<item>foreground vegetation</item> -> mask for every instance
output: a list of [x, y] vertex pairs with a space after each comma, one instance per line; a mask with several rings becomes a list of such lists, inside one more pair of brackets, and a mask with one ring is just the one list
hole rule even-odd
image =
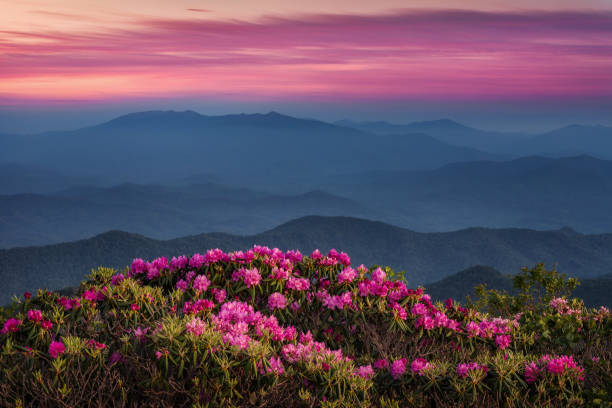
[[326, 257], [316, 250], [308, 258], [295, 251], [286, 252], [257, 246], [250, 251], [227, 253], [218, 250], [170, 260], [159, 258], [149, 262], [137, 259], [121, 273], [104, 267], [93, 272], [72, 297], [40, 290], [36, 296], [27, 293], [2, 312], [0, 342], [0, 405], [13, 407], [140, 406], [301, 406], [305, 407], [496, 406], [612, 406], [612, 318], [607, 308], [587, 309], [580, 300], [569, 297], [578, 282], [538, 265], [513, 278], [518, 294], [510, 295], [480, 287], [478, 302], [464, 306], [451, 299], [434, 304], [422, 288], [411, 289], [388, 268], [351, 267], [349, 255], [332, 250]]

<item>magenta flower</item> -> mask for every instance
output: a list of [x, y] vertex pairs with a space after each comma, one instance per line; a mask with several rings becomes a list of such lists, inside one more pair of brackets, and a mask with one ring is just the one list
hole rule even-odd
[[308, 279], [304, 278], [299, 278], [291, 277], [287, 280], [286, 287], [289, 289], [300, 291], [304, 291], [309, 289], [310, 285], [310, 283]]
[[385, 281], [386, 277], [386, 273], [380, 268], [376, 268], [372, 273], [372, 277], [373, 281], [379, 285], [382, 285]]
[[192, 320], [187, 323], [186, 324], [186, 329], [188, 333], [191, 333], [196, 336], [199, 336], [203, 334], [206, 327], [205, 323], [199, 318], [195, 316]]
[[115, 286], [122, 282], [125, 278], [123, 274], [121, 273], [120, 273], [112, 276], [111, 281], [111, 285], [114, 286]]
[[189, 284], [186, 280], [180, 279], [176, 284], [177, 289], [178, 289], [184, 292], [185, 291], [186, 291], [189, 285]]
[[30, 309], [27, 314], [28, 320], [35, 322], [38, 322], [42, 320], [43, 318], [42, 312], [40, 310], [34, 309]]
[[135, 303], [130, 305], [130, 309], [133, 311], [136, 311], [140, 310], [140, 306], [137, 304]]
[[133, 333], [139, 343], [146, 341], [146, 336], [148, 332], [149, 328], [144, 328], [144, 329], [139, 326], [135, 329], [133, 329]]
[[375, 361], [374, 366], [375, 369], [384, 369], [388, 368], [389, 364], [387, 360], [383, 359], [378, 359], [380, 360]]
[[130, 271], [130, 276], [134, 276], [145, 273], [147, 270], [147, 265], [143, 259], [138, 258], [133, 260]]
[[284, 373], [284, 368], [282, 363], [279, 357], [272, 357], [268, 360], [269, 366], [267, 370], [268, 373], [272, 373], [276, 375], [280, 375]]
[[416, 374], [420, 376], [424, 375], [424, 371], [430, 369], [432, 366], [432, 364], [428, 362], [423, 358], [417, 358], [412, 362], [411, 367], [411, 371]]
[[43, 329], [48, 330], [52, 329], [53, 325], [53, 323], [49, 320], [45, 320], [41, 322], [41, 325]]
[[192, 285], [194, 290], [198, 292], [205, 292], [208, 288], [209, 287], [211, 282], [210, 281], [205, 275], [198, 275], [194, 280]]
[[17, 332], [19, 329], [20, 324], [21, 326], [22, 321], [14, 318], [9, 318], [4, 324], [2, 331], [0, 333], [3, 334], [10, 332]]
[[58, 341], [53, 341], [50, 343], [49, 350], [49, 355], [54, 359], [56, 359], [59, 355], [64, 353], [65, 351], [65, 346], [62, 342]]
[[505, 349], [510, 345], [511, 339], [509, 335], [497, 335], [495, 341], [501, 350]]
[[253, 268], [251, 269], [245, 269], [243, 273], [243, 277], [242, 277], [244, 282], [247, 287], [258, 286], [261, 280], [261, 276], [257, 268]]
[[205, 256], [196, 253], [190, 258], [189, 262], [189, 266], [194, 269], [198, 269], [199, 268], [204, 264], [206, 260]]
[[403, 358], [402, 359], [396, 360], [391, 364], [390, 371], [391, 375], [394, 379], [398, 379], [400, 377], [405, 373], [406, 369], [406, 360], [407, 359]]
[[402, 320], [406, 320], [407, 318], [407, 313], [405, 309], [397, 303], [394, 303], [392, 308], [395, 316]]
[[223, 289], [212, 288], [211, 291], [217, 302], [218, 303], [222, 303], [225, 301], [226, 297], [226, 291]]
[[357, 275], [357, 273], [353, 268], [349, 267], [348, 267], [338, 274], [338, 283], [340, 284], [353, 282]]
[[525, 364], [525, 378], [526, 382], [530, 383], [535, 382], [538, 377], [539, 376], [541, 371], [539, 367], [535, 362], [532, 362], [528, 364]]
[[462, 378], [466, 378], [468, 375], [470, 371], [474, 371], [481, 370], [486, 374], [488, 372], [488, 368], [475, 362], [472, 362], [467, 364], [463, 363], [458, 365], [457, 368], [457, 374]]
[[412, 315], [417, 316], [423, 316], [428, 314], [428, 310], [426, 306], [424, 304], [416, 302], [413, 306], [411, 310]]
[[268, 308], [272, 310], [279, 308], [280, 309], [284, 309], [286, 306], [286, 299], [284, 295], [278, 292], [274, 292], [276, 293], [271, 294], [268, 299]]
[[370, 364], [369, 364], [365, 366], [359, 366], [355, 371], [355, 375], [359, 376], [363, 378], [368, 379], [372, 378], [374, 374], [374, 370]]

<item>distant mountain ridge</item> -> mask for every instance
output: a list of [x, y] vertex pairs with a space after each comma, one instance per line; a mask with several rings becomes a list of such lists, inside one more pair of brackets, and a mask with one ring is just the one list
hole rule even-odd
[[598, 233], [612, 231], [612, 215], [609, 210], [612, 206], [612, 162], [583, 155], [557, 159], [542, 157], [525, 157], [509, 161], [479, 161], [449, 164], [433, 170], [423, 171], [380, 171], [363, 173], [330, 179], [329, 184], [321, 187], [336, 194], [357, 200], [370, 207], [393, 214], [395, 224], [423, 231], [435, 231], [465, 228], [475, 225], [490, 227], [527, 227], [539, 229], [553, 229], [568, 225], [585, 232]]
[[374, 133], [381, 135], [390, 134], [417, 133], [425, 133], [447, 143], [454, 145], [471, 147], [487, 151], [499, 151], [500, 147], [527, 136], [523, 134], [507, 132], [499, 132], [487, 131], [470, 127], [449, 119], [437, 119], [439, 120], [422, 121], [418, 121], [405, 124], [396, 124], [383, 121], [363, 122], [356, 122], [348, 120], [339, 121], [334, 123], [339, 125]]
[[125, 229], [159, 239], [165, 239], [211, 231], [221, 231], [244, 235], [258, 233], [295, 218], [308, 215], [348, 215], [370, 218], [381, 218], [381, 213], [352, 200], [319, 190], [291, 195], [273, 194], [244, 188], [230, 187], [213, 183], [172, 186], [156, 185], [142, 185], [126, 183], [108, 188], [85, 186], [72, 188], [48, 195], [26, 194], [0, 196], [0, 247], [8, 248], [18, 246], [42, 245], [83, 239], [113, 229]]
[[390, 170], [432, 168], [451, 162], [502, 158], [502, 155], [482, 152], [471, 148], [452, 146], [427, 135], [417, 133], [400, 135], [379, 136], [353, 129], [311, 119], [299, 119], [277, 113], [206, 116], [195, 112], [153, 111], [128, 114], [98, 125], [71, 131], [46, 133], [27, 136], [0, 136], [0, 163], [9, 161], [24, 164], [34, 164], [67, 173], [102, 176], [114, 182], [156, 183], [163, 179], [187, 177], [192, 174], [211, 173], [223, 176], [226, 181], [246, 183], [258, 182], [262, 183], [274, 176], [276, 185], [282, 182], [289, 184], [299, 181], [316, 182], [331, 174], [381, 168]]
[[140, 235], [117, 231], [108, 232], [86, 240], [39, 247], [29, 247], [0, 250], [0, 279], [5, 283], [0, 300], [6, 300], [10, 294], [47, 286], [54, 289], [75, 285], [92, 267], [105, 266], [123, 268], [135, 257], [150, 258], [194, 253], [217, 247], [226, 250], [246, 249], [255, 244], [266, 245], [283, 249], [299, 249], [307, 253], [316, 248], [326, 251], [333, 247], [354, 254], [353, 264], [388, 265], [399, 271], [404, 270], [409, 283], [413, 286], [442, 279], [455, 271], [479, 264], [491, 265], [503, 273], [518, 273], [521, 266], [531, 266], [538, 262], [544, 262], [551, 266], [558, 261], [558, 271], [584, 279], [612, 273], [612, 234], [586, 235], [566, 230], [540, 231], [520, 229], [497, 229], [476, 228], [444, 233], [419, 233], [383, 223], [347, 217], [328, 217], [310, 216], [293, 220], [261, 234], [246, 236], [217, 233], [201, 234], [165, 241], [156, 240]]
[[565, 157], [585, 154], [606, 159], [612, 159], [612, 127], [600, 125], [583, 125], [573, 124], [546, 132], [537, 134], [489, 131], [469, 127], [449, 119], [439, 119], [441, 120], [422, 121], [405, 124], [395, 124], [382, 121], [360, 122], [345, 120], [335, 122], [335, 124], [378, 134], [396, 134], [418, 132], [427, 134], [447, 143], [460, 146], [466, 146], [496, 153], [516, 156], [544, 155], [550, 157]]

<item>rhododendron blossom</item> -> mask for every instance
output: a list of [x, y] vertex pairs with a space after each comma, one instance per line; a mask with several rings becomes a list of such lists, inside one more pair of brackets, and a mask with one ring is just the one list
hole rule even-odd
[[272, 294], [271, 294], [268, 299], [268, 307], [272, 310], [279, 308], [277, 309], [284, 309], [286, 306], [286, 300], [284, 296], [280, 293], [276, 292]]
[[35, 322], [38, 322], [42, 320], [43, 318], [42, 312], [40, 310], [34, 309], [30, 309], [27, 314], [28, 320]]
[[200, 292], [204, 292], [207, 290], [211, 283], [209, 279], [204, 275], [197, 275], [193, 281], [192, 286], [195, 291]]
[[422, 376], [424, 372], [425, 371], [430, 369], [433, 367], [431, 363], [427, 362], [424, 358], [416, 358], [411, 364], [411, 371], [416, 374]]
[[199, 336], [203, 334], [206, 327], [205, 323], [198, 317], [193, 317], [190, 321], [186, 323], [186, 328], [187, 332], [192, 334], [196, 336]]
[[2, 331], [0, 333], [4, 334], [10, 332], [16, 332], [19, 330], [19, 326], [22, 324], [21, 320], [13, 318], [9, 318], [4, 324]]
[[58, 341], [52, 341], [49, 346], [49, 350], [48, 351], [50, 356], [54, 359], [58, 358], [57, 357], [65, 352], [65, 346], [62, 342]]
[[395, 379], [397, 379], [405, 373], [406, 369], [406, 360], [407, 359], [404, 358], [396, 360], [391, 364], [390, 368], [390, 372], [391, 376]]

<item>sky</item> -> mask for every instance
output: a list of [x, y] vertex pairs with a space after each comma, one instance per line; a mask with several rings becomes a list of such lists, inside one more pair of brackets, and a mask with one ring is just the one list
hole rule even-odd
[[90, 125], [130, 111], [153, 109], [191, 109], [208, 114], [277, 111], [297, 116], [325, 119], [388, 120], [397, 123], [446, 117], [489, 129], [540, 131], [572, 123], [597, 123], [612, 125], [612, 0], [551, 0], [527, 1], [463, 0], [459, 1], [353, 0], [223, 0], [129, 0], [0, 0], [0, 132], [30, 132]]

